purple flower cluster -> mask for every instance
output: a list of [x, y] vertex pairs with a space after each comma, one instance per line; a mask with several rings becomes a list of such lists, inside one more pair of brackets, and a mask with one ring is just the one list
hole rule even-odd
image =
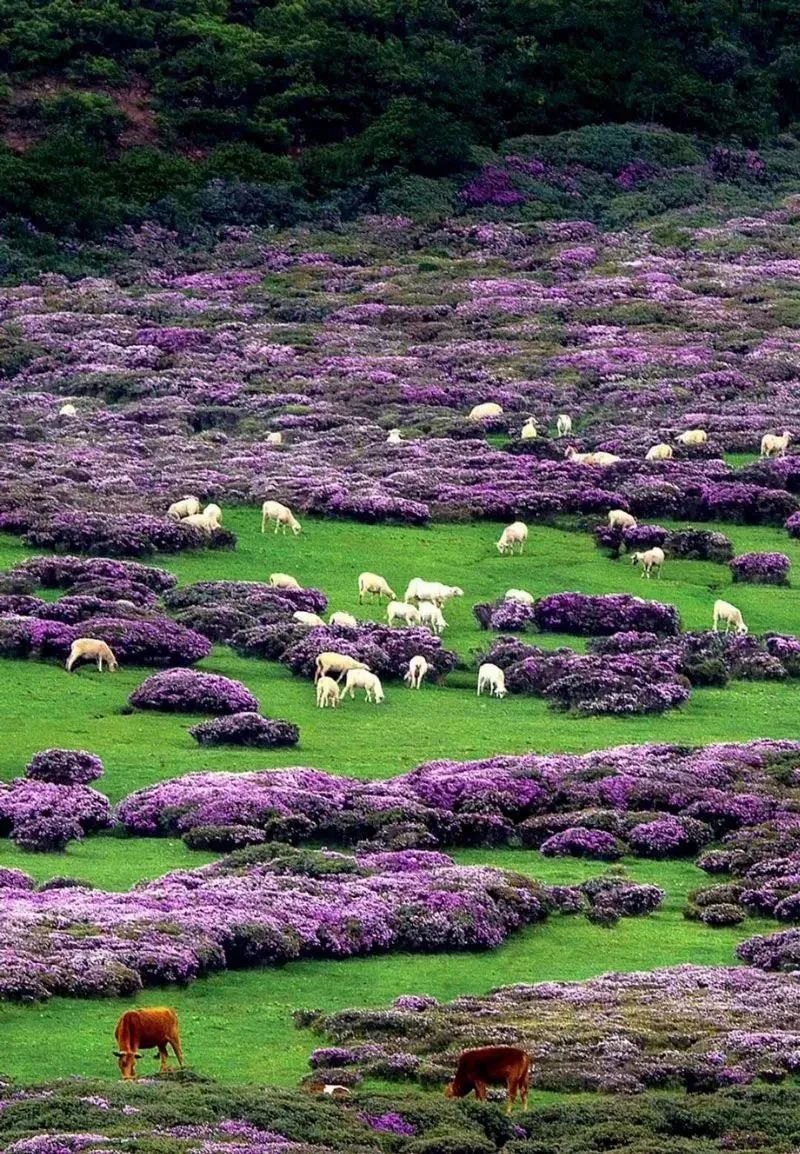
[[570, 827], [548, 838], [539, 845], [540, 852], [547, 856], [572, 856], [611, 861], [618, 860], [622, 855], [624, 847], [613, 835], [603, 830], [580, 827]]
[[674, 606], [644, 599], [627, 594], [592, 595], [564, 592], [543, 597], [536, 602], [534, 609], [535, 624], [543, 631], [588, 635], [609, 634], [624, 630], [650, 631], [666, 635], [678, 634], [681, 619]]
[[784, 554], [775, 552], [753, 552], [740, 555], [731, 560], [729, 564], [734, 582], [741, 582], [785, 586], [789, 584], [790, 558]]
[[112, 825], [110, 804], [104, 795], [82, 784], [56, 784], [30, 778], [15, 780], [0, 789], [0, 833], [8, 836], [23, 849], [44, 852], [62, 850], [71, 840], [80, 840], [85, 834], [108, 828]]
[[270, 748], [296, 745], [299, 740], [299, 728], [286, 720], [270, 720], [254, 712], [236, 712], [229, 716], [218, 717], [190, 728], [189, 732], [199, 744], [208, 746], [229, 745], [263, 748]]
[[130, 557], [147, 556], [157, 552], [172, 553], [205, 547], [234, 547], [235, 536], [221, 526], [209, 535], [193, 526], [140, 513], [127, 513], [123, 515], [69, 511], [39, 522], [22, 537], [25, 544], [67, 553], [76, 552], [111, 557]]
[[103, 775], [104, 767], [100, 758], [86, 751], [59, 749], [48, 749], [35, 754], [26, 767], [25, 772], [28, 778], [53, 784], [66, 786], [87, 784]]
[[138, 708], [173, 712], [223, 714], [257, 713], [260, 705], [253, 694], [240, 682], [220, 675], [204, 673], [188, 669], [177, 668], [165, 670], [146, 679], [129, 697], [130, 704]]

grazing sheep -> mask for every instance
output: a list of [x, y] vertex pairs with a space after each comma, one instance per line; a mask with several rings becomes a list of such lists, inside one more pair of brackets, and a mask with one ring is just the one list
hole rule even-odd
[[99, 671], [103, 672], [103, 663], [105, 662], [109, 671], [115, 671], [118, 667], [118, 662], [114, 654], [106, 642], [95, 638], [78, 638], [72, 644], [64, 667], [70, 673], [78, 660], [96, 660]]
[[268, 432], [266, 440], [268, 445], [281, 445], [283, 442], [282, 434], [279, 430], [274, 432]]
[[502, 699], [507, 693], [504, 674], [503, 670], [491, 663], [484, 663], [479, 667], [477, 687], [477, 695], [481, 695], [484, 689], [488, 688], [490, 696], [495, 696]]
[[297, 623], [311, 627], [324, 626], [325, 622], [320, 616], [314, 613], [306, 611], [299, 610], [293, 612], [292, 617]]
[[748, 632], [748, 626], [744, 623], [741, 611], [733, 605], [723, 600], [716, 600], [713, 609], [713, 630], [718, 633], [720, 622], [725, 624], [725, 633], [729, 632], [731, 627], [734, 627], [737, 634], [745, 636]]
[[222, 510], [217, 504], [209, 503], [202, 512], [214, 529], [221, 527], [222, 517]]
[[386, 441], [387, 444], [399, 444], [402, 442], [401, 431], [397, 428], [389, 429]]
[[316, 689], [316, 704], [318, 708], [324, 708], [326, 707], [337, 708], [340, 702], [340, 688], [336, 681], [327, 676], [322, 676], [317, 680]]
[[377, 597], [379, 604], [383, 595], [389, 600], [394, 600], [397, 596], [382, 576], [369, 572], [362, 572], [358, 578], [358, 599], [361, 604], [366, 596]]
[[537, 426], [533, 418], [531, 418], [526, 421], [521, 430], [521, 439], [536, 439], [538, 436], [538, 431]]
[[352, 669], [347, 672], [346, 676], [344, 693], [349, 692], [351, 699], [355, 699], [355, 690], [360, 687], [365, 690], [365, 701], [379, 704], [384, 702], [384, 695], [382, 685], [377, 675], [367, 670]]
[[504, 600], [511, 600], [530, 605], [534, 604], [534, 597], [526, 591], [512, 588], [506, 591], [504, 595]]
[[556, 423], [557, 433], [558, 437], [561, 438], [570, 434], [573, 429], [573, 425], [571, 417], [567, 414], [562, 413], [558, 415]]
[[279, 589], [287, 589], [300, 590], [302, 587], [294, 577], [288, 574], [280, 572], [270, 573], [268, 583], [271, 587]]
[[420, 615], [418, 610], [414, 605], [404, 602], [393, 600], [387, 604], [387, 620], [389, 625], [393, 625], [397, 621], [401, 621], [408, 625], [412, 625], [416, 626], [420, 624]]
[[608, 523], [610, 528], [626, 529], [635, 527], [637, 524], [636, 518], [631, 514], [621, 509], [611, 509], [608, 514]]
[[173, 520], [177, 521], [190, 516], [199, 514], [201, 510], [201, 502], [196, 496], [188, 495], [180, 500], [171, 504], [167, 512], [167, 517]]
[[648, 450], [645, 456], [645, 460], [652, 461], [671, 460], [674, 454], [673, 449], [669, 444], [661, 442], [654, 445]]
[[761, 444], [761, 457], [771, 457], [773, 456], [784, 457], [789, 443], [791, 439], [791, 435], [789, 431], [784, 431], [783, 435], [770, 434], [766, 434], [762, 437]]
[[415, 655], [410, 659], [408, 669], [404, 676], [404, 680], [411, 689], [419, 689], [424, 678], [430, 667], [428, 662], [424, 656], [420, 655]]
[[357, 619], [350, 613], [343, 611], [336, 611], [331, 614], [329, 618], [329, 625], [334, 626], [340, 626], [352, 628], [357, 628], [358, 624]]
[[77, 416], [77, 409], [75, 405], [71, 403], [66, 403], [59, 408], [58, 413], [59, 417], [69, 418], [73, 418]]
[[276, 535], [280, 527], [285, 535], [288, 526], [296, 537], [301, 531], [301, 526], [288, 507], [276, 501], [268, 500], [262, 504], [262, 533], [264, 533], [269, 522], [274, 521]]
[[446, 585], [439, 582], [430, 582], [420, 578], [413, 578], [409, 583], [406, 590], [404, 600], [407, 602], [428, 600], [441, 607], [450, 599], [463, 596], [463, 591], [460, 587]]
[[506, 526], [496, 544], [498, 552], [502, 555], [508, 552], [513, 555], [515, 545], [519, 545], [519, 552], [521, 555], [524, 550], [524, 545], [528, 537], [528, 529], [526, 524], [518, 521]]
[[474, 406], [468, 415], [468, 419], [474, 421], [480, 421], [484, 419], [500, 416], [503, 412], [502, 406], [493, 402], [487, 402]]
[[659, 547], [655, 546], [643, 552], [634, 552], [631, 556], [631, 565], [642, 565], [641, 576], [649, 578], [654, 567], [657, 571], [659, 579], [662, 574], [662, 568], [665, 561], [665, 552]]
[[369, 670], [367, 665], [349, 656], [332, 651], [324, 651], [317, 656], [315, 664], [315, 682], [324, 676], [333, 672], [338, 674], [336, 680], [340, 681], [343, 675], [351, 669]]
[[678, 443], [684, 446], [698, 446], [706, 443], [708, 439], [708, 435], [706, 431], [702, 429], [691, 429], [678, 434], [675, 438]]
[[219, 523], [213, 517], [209, 518], [206, 511], [182, 518], [181, 524], [188, 525], [196, 528], [209, 536], [219, 527]]
[[418, 604], [419, 619], [421, 624], [428, 627], [437, 635], [441, 635], [447, 624], [443, 616], [441, 609], [435, 603], [428, 601], [420, 601]]

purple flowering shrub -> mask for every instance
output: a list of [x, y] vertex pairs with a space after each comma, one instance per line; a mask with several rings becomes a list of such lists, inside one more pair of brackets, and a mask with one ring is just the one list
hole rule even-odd
[[208, 746], [231, 745], [261, 748], [272, 748], [296, 745], [299, 740], [299, 728], [286, 720], [270, 720], [254, 712], [236, 712], [229, 716], [218, 717], [190, 728], [189, 732], [199, 744]]
[[613, 835], [602, 830], [579, 827], [571, 827], [548, 838], [539, 846], [540, 852], [547, 856], [573, 856], [612, 861], [617, 860], [622, 856], [624, 847]]
[[680, 618], [674, 606], [646, 600], [626, 594], [591, 595], [565, 592], [545, 596], [537, 601], [534, 608], [536, 624], [541, 631], [564, 632], [580, 635], [608, 634], [624, 630], [650, 631], [666, 635], [676, 634], [680, 627]]
[[110, 557], [130, 557], [147, 556], [157, 552], [174, 553], [189, 549], [231, 547], [235, 546], [235, 536], [228, 530], [221, 527], [208, 535], [192, 525], [138, 513], [121, 515], [68, 511], [35, 525], [23, 537], [24, 544], [64, 553], [75, 552]]
[[70, 841], [82, 839], [83, 835], [112, 827], [111, 805], [105, 796], [83, 784], [56, 784], [31, 778], [16, 779], [0, 790], [0, 835], [8, 835], [22, 849], [43, 852], [63, 850]]
[[473, 613], [481, 628], [504, 632], [525, 632], [534, 622], [534, 607], [514, 599], [501, 598], [493, 603], [478, 603], [473, 606]]
[[204, 673], [188, 669], [175, 668], [163, 671], [147, 678], [129, 697], [130, 704], [140, 709], [150, 709], [171, 712], [223, 714], [258, 713], [259, 703], [253, 694], [240, 682], [220, 675]]
[[35, 754], [26, 767], [25, 772], [28, 778], [63, 786], [84, 785], [103, 776], [104, 767], [100, 758], [86, 751], [59, 749], [48, 749]]
[[44, 556], [29, 559], [20, 563], [9, 572], [13, 575], [28, 580], [45, 588], [58, 588], [69, 589], [92, 582], [119, 582], [131, 585], [141, 585], [155, 593], [162, 593], [177, 585], [177, 577], [169, 571], [136, 562], [100, 557]]
[[748, 553], [737, 556], [729, 563], [734, 583], [739, 582], [785, 586], [789, 584], [790, 558], [783, 553]]
[[[367, 664], [372, 671], [382, 678], [401, 678], [407, 669], [410, 658], [415, 655], [423, 655], [439, 679], [456, 667], [457, 655], [443, 647], [441, 640], [427, 629], [419, 627], [395, 628], [378, 624], [364, 624], [355, 629], [339, 626], [316, 627], [305, 631], [301, 638], [288, 646], [279, 658], [297, 676], [314, 678], [316, 657], [324, 651], [333, 651], [353, 657]], [[235, 647], [241, 642], [237, 636]]]

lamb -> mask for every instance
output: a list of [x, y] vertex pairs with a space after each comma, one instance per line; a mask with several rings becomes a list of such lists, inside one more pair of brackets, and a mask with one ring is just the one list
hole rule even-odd
[[662, 574], [662, 568], [665, 561], [665, 552], [659, 547], [655, 546], [643, 552], [634, 552], [631, 556], [631, 565], [637, 565], [638, 564], [642, 566], [641, 576], [649, 579], [654, 568], [657, 570], [658, 577], [660, 578]]
[[369, 572], [362, 572], [358, 578], [358, 597], [359, 603], [363, 603], [364, 598], [368, 595], [373, 597], [377, 596], [379, 604], [383, 595], [389, 600], [396, 600], [396, 595], [383, 577], [377, 574]]
[[262, 534], [266, 531], [267, 524], [273, 520], [275, 524], [275, 531], [276, 535], [280, 527], [285, 535], [288, 526], [296, 537], [301, 531], [301, 526], [288, 507], [276, 501], [268, 500], [262, 504]]
[[419, 626], [420, 622], [420, 615], [418, 610], [414, 605], [404, 602], [393, 600], [387, 604], [387, 618], [388, 624], [392, 625], [397, 621], [402, 621], [409, 625]]
[[431, 582], [418, 578], [413, 578], [409, 583], [406, 590], [404, 600], [408, 602], [428, 600], [441, 607], [450, 599], [463, 596], [463, 591], [460, 587], [446, 585], [439, 582]]
[[472, 421], [480, 421], [489, 418], [500, 416], [503, 412], [502, 406], [493, 402], [487, 402], [473, 406], [467, 418]]
[[341, 626], [351, 628], [357, 628], [358, 624], [357, 619], [350, 613], [342, 611], [338, 611], [331, 614], [329, 618], [329, 625], [334, 626]]
[[266, 440], [267, 444], [272, 445], [281, 445], [283, 442], [282, 432], [278, 431], [273, 432], [268, 432]]
[[631, 514], [621, 509], [611, 509], [608, 514], [608, 523], [610, 528], [626, 529], [635, 527], [637, 524], [636, 518]]
[[529, 439], [536, 439], [538, 436], [538, 430], [535, 422], [533, 418], [529, 418], [522, 427], [520, 436], [522, 440]]
[[557, 433], [559, 438], [569, 435], [573, 429], [573, 425], [571, 417], [567, 414], [562, 413], [558, 415], [556, 423]]
[[748, 626], [744, 623], [741, 611], [730, 603], [719, 599], [714, 602], [713, 613], [713, 631], [718, 632], [720, 623], [724, 623], [726, 635], [730, 630], [732, 625], [736, 633], [743, 636], [748, 633]]
[[684, 446], [698, 446], [706, 443], [708, 439], [708, 435], [706, 431], [702, 429], [695, 428], [680, 433], [675, 438], [678, 443]]
[[506, 526], [496, 544], [499, 553], [502, 555], [508, 552], [513, 555], [514, 551], [514, 546], [518, 544], [520, 555], [524, 550], [524, 545], [528, 537], [528, 529], [525, 523], [518, 521]]
[[526, 591], [513, 588], [506, 591], [504, 595], [504, 600], [511, 600], [530, 605], [534, 604], [534, 597]]
[[402, 440], [401, 433], [398, 428], [393, 428], [388, 431], [386, 442], [388, 444], [400, 444]]
[[171, 504], [167, 511], [167, 517], [173, 520], [179, 521], [184, 518], [195, 515], [200, 514], [201, 508], [200, 500], [196, 496], [188, 495], [180, 500]]
[[300, 610], [293, 612], [292, 617], [297, 623], [311, 627], [325, 626], [324, 620], [317, 614], [310, 612]]
[[298, 581], [292, 576], [288, 574], [280, 572], [270, 574], [268, 582], [271, 587], [279, 589], [288, 589], [299, 590], [302, 588]]
[[648, 450], [645, 456], [645, 460], [650, 461], [671, 460], [674, 454], [672, 448], [669, 444], [661, 442], [654, 445]]
[[484, 689], [488, 688], [490, 696], [495, 696], [502, 699], [507, 692], [503, 670], [491, 663], [483, 663], [479, 668], [478, 674], [477, 695], [481, 695]]
[[409, 687], [413, 689], [419, 689], [423, 679], [428, 672], [430, 667], [428, 662], [424, 656], [420, 655], [415, 655], [410, 659], [408, 669], [404, 676], [404, 680]]
[[73, 418], [77, 416], [77, 409], [75, 405], [71, 403], [66, 403], [59, 408], [58, 413], [59, 417], [69, 418]]
[[336, 681], [327, 676], [322, 676], [317, 680], [316, 691], [316, 704], [318, 708], [324, 708], [326, 707], [337, 708], [340, 702], [340, 688]]
[[96, 660], [99, 672], [103, 672], [103, 663], [105, 662], [109, 671], [115, 671], [118, 667], [118, 662], [114, 654], [106, 642], [95, 638], [78, 638], [72, 644], [64, 667], [70, 673], [78, 660]]
[[766, 434], [762, 437], [760, 450], [762, 457], [771, 457], [774, 455], [780, 457], [784, 457], [789, 443], [791, 439], [791, 435], [789, 431], [784, 431], [783, 435], [770, 434]]
[[419, 619], [421, 624], [429, 627], [435, 634], [440, 635], [447, 626], [441, 610], [437, 605], [429, 601], [420, 601], [418, 604]]
[[353, 669], [369, 670], [367, 665], [349, 656], [333, 651], [324, 651], [317, 656], [315, 664], [315, 682], [333, 672], [338, 674], [336, 681], [340, 681], [344, 674]]
[[365, 689], [365, 698], [367, 702], [379, 704], [384, 702], [384, 694], [380, 680], [373, 672], [366, 670], [352, 669], [347, 672], [345, 683], [345, 694], [349, 691], [351, 699], [355, 699], [355, 689], [360, 688]]

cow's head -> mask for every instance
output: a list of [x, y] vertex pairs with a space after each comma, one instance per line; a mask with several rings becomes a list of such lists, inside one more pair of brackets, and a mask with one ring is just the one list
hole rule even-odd
[[469, 1088], [464, 1086], [458, 1077], [446, 1086], [444, 1094], [447, 1099], [462, 1098], [469, 1092]]
[[118, 1060], [118, 1064], [124, 1080], [133, 1080], [136, 1076], [136, 1060], [142, 1057], [140, 1053], [133, 1051], [116, 1051], [112, 1051]]

